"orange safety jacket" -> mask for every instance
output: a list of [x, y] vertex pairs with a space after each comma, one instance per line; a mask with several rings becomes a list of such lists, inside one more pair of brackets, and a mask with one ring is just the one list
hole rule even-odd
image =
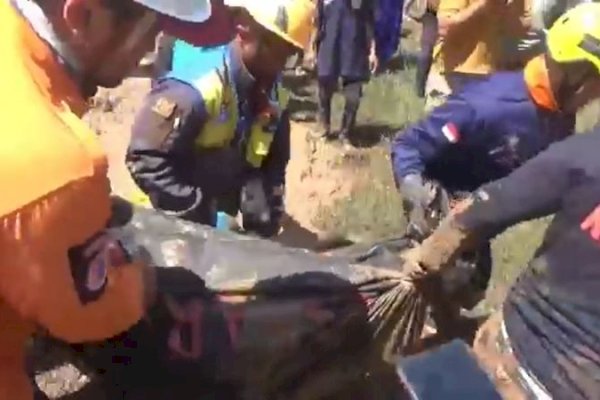
[[79, 117], [85, 110], [85, 103], [76, 85], [49, 47], [6, 0], [0, 3], [0, 52], [2, 56], [0, 82], [0, 183], [3, 192], [0, 198], [0, 399], [31, 399], [31, 390], [24, 368], [24, 346], [34, 329], [40, 328], [61, 339], [71, 342], [100, 340], [117, 334], [127, 329], [141, 318], [144, 308], [142, 266], [128, 260], [124, 252], [105, 230], [110, 214], [110, 193], [107, 175], [107, 160], [94, 133], [85, 126]]

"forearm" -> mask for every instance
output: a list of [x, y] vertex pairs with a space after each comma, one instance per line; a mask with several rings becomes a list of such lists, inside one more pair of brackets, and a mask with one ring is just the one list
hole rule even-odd
[[[452, 214], [445, 218], [434, 232], [420, 244], [420, 262], [422, 267], [427, 271], [436, 272], [448, 265], [459, 254], [468, 250], [475, 249], [480, 241], [476, 231], [472, 229], [468, 229], [457, 220], [456, 216]], [[467, 208], [472, 204], [472, 199], [466, 199], [459, 203], [456, 207]]]
[[569, 159], [569, 150], [565, 151], [561, 143], [554, 146], [504, 178], [484, 186], [467, 199], [456, 206], [451, 215], [444, 220], [440, 226], [423, 244], [424, 267], [435, 270], [447, 265], [455, 256], [465, 250], [473, 249], [481, 242], [489, 240], [515, 224], [525, 221], [550, 215], [560, 209], [563, 194], [567, 192], [574, 176], [581, 175], [571, 168]]
[[393, 146], [391, 157], [392, 163], [392, 167], [395, 180], [399, 185], [407, 176], [414, 175], [422, 175], [424, 168], [424, 163], [418, 150], [416, 149], [405, 146]]
[[181, 217], [192, 215], [198, 209], [204, 206], [205, 193], [199, 185], [195, 185], [184, 179], [177, 173], [177, 169], [167, 157], [160, 155], [140, 151], [128, 154], [127, 165], [134, 180], [141, 190], [147, 194], [154, 207]]
[[266, 230], [267, 236], [275, 234], [279, 227], [280, 220], [284, 210], [284, 203], [286, 176], [286, 171], [290, 156], [290, 126], [287, 111], [282, 114], [272, 145], [270, 153], [263, 166], [261, 172], [263, 185], [271, 219]]

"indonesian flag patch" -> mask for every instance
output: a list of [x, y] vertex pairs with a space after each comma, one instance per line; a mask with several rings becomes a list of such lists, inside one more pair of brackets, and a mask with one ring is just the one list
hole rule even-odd
[[454, 123], [450, 122], [445, 124], [442, 128], [442, 132], [443, 134], [450, 143], [457, 143], [460, 139], [460, 133], [458, 129]]

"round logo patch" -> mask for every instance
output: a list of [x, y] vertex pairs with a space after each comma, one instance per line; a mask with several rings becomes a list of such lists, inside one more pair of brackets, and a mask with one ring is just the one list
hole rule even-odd
[[92, 260], [92, 261], [89, 267], [86, 282], [86, 289], [91, 292], [96, 292], [102, 290], [105, 284], [106, 284], [108, 272], [108, 260], [109, 256], [105, 250]]

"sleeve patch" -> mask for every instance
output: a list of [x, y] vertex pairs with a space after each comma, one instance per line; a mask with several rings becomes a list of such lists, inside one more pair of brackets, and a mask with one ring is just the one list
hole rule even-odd
[[442, 132], [445, 138], [451, 143], [456, 143], [460, 141], [461, 136], [459, 131], [455, 124], [451, 122], [445, 124], [442, 128]]
[[176, 103], [164, 97], [159, 97], [155, 103], [152, 107], [152, 111], [157, 114], [164, 119], [168, 119], [172, 117], [177, 107]]

